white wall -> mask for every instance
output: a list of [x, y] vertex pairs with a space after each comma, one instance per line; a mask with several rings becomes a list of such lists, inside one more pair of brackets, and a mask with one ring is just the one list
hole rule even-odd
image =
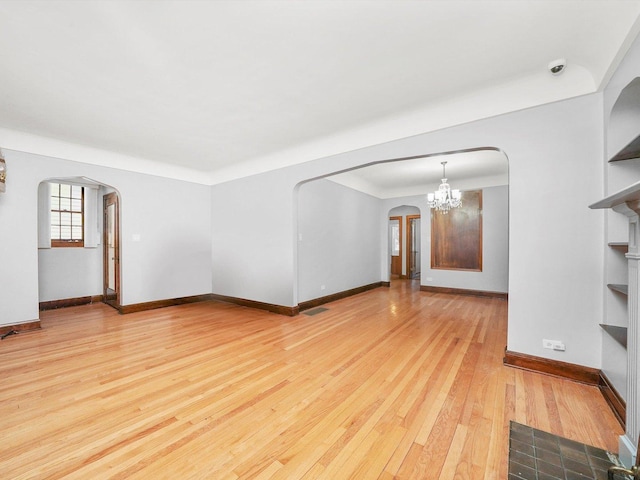
[[381, 200], [327, 180], [317, 180], [300, 185], [298, 193], [298, 301], [301, 302], [348, 290], [380, 281], [380, 270], [378, 262], [381, 245], [379, 234], [379, 216]]
[[39, 301], [41, 302], [98, 295], [102, 295], [102, 248], [98, 247], [91, 248], [55, 248], [38, 250], [38, 271]]
[[[225, 233], [214, 232], [213, 251], [213, 292], [287, 306], [297, 305], [297, 277], [295, 236], [297, 232], [297, 216], [292, 198], [295, 185], [302, 181], [393, 158], [481, 147], [498, 147], [508, 156], [510, 168], [509, 311], [508, 348], [514, 351], [599, 368], [601, 362], [599, 317], [602, 310], [603, 215], [586, 207], [600, 198], [602, 187], [602, 96], [595, 94], [522, 111], [317, 160], [212, 187], [213, 225], [225, 225]], [[566, 353], [542, 349], [542, 338], [560, 339], [567, 345]], [[251, 252], [242, 265], [229, 258], [229, 251]], [[382, 266], [380, 280], [386, 280]]]
[[[0, 195], [0, 250], [0, 326], [33, 321], [38, 318], [38, 265], [37, 226], [38, 208], [37, 193], [39, 183], [47, 178], [84, 176], [116, 188], [121, 196], [121, 232], [122, 236], [121, 269], [122, 304], [127, 305], [156, 300], [209, 293], [211, 289], [210, 262], [211, 257], [210, 188], [206, 186], [103, 167], [8, 150], [2, 150], [7, 163], [7, 192]], [[133, 241], [134, 233], [140, 235], [140, 242]]]
[[297, 205], [294, 201], [294, 188], [297, 182], [281, 170], [245, 178], [211, 187], [212, 235], [211, 281], [212, 293], [279, 305], [290, 306], [298, 305], [294, 295], [297, 287], [294, 271], [294, 259], [297, 255], [297, 229], [293, 228]]

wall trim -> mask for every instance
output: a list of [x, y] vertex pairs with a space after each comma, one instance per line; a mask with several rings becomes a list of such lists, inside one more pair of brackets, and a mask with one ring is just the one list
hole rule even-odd
[[12, 331], [19, 332], [25, 332], [38, 330], [42, 329], [40, 319], [32, 321], [13, 325], [8, 325], [0, 326], [0, 336], [8, 333]]
[[210, 294], [202, 294], [204, 295], [199, 295], [160, 300], [127, 305], [122, 305], [118, 307], [118, 311], [122, 314], [127, 314], [172, 306], [174, 306], [211, 300]]
[[521, 369], [563, 378], [594, 386], [600, 386], [600, 370], [575, 364], [510, 351], [506, 350], [503, 362], [506, 365]]
[[210, 294], [208, 299], [234, 304], [242, 306], [264, 310], [274, 313], [287, 316], [295, 316], [299, 314], [299, 306], [285, 306], [273, 304], [251, 300], [240, 298], [216, 294]]
[[[117, 308], [120, 314], [127, 314], [150, 310], [167, 307], [213, 300], [264, 310], [283, 315], [290, 316], [296, 316], [299, 312], [298, 306], [290, 307], [265, 303], [251, 300], [215, 294], [204, 294], [193, 296], [159, 300], [127, 305], [122, 305]], [[66, 299], [44, 302], [40, 302], [40, 311], [96, 303], [103, 301], [103, 295], [82, 297]]]
[[300, 302], [298, 306], [300, 311], [302, 311], [319, 306], [320, 305], [352, 296], [373, 289], [384, 286], [390, 286], [390, 282], [384, 282], [381, 281], [339, 292], [307, 301]]
[[508, 300], [508, 293], [488, 291], [443, 287], [421, 285], [419, 290], [434, 293], [439, 293], [461, 295], [484, 297], [496, 298], [506, 300]]
[[600, 377], [599, 388], [612, 411], [623, 428], [626, 428], [626, 402], [613, 386], [607, 377], [604, 372], [600, 371]]
[[40, 302], [39, 305], [39, 310], [43, 311], [74, 306], [85, 305], [89, 304], [102, 302], [104, 296], [100, 295], [96, 295], [94, 296], [87, 296], [64, 299]]

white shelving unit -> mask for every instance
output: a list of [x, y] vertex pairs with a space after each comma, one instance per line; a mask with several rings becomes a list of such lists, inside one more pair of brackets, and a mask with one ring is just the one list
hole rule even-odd
[[[626, 435], [621, 437], [621, 450], [632, 451], [631, 439], [637, 436], [639, 418], [638, 405], [639, 401], [638, 376], [640, 369], [638, 350], [640, 343], [639, 329], [640, 313], [640, 133], [608, 160], [607, 169], [607, 190], [616, 192], [589, 206], [593, 209], [610, 209], [613, 213], [607, 214], [607, 248], [605, 257], [606, 281], [604, 318], [601, 327], [606, 333], [603, 337], [603, 371], [605, 375], [614, 377], [613, 386], [626, 403]], [[625, 372], [620, 367], [621, 363], [627, 367]], [[621, 238], [626, 229], [626, 238]]]

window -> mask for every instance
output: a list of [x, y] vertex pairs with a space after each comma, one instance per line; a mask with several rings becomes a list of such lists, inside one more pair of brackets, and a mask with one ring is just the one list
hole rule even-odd
[[77, 185], [50, 183], [50, 190], [51, 220], [51, 247], [84, 247], [84, 188]]
[[400, 241], [399, 220], [395, 219], [391, 221], [391, 256], [398, 256], [400, 251]]

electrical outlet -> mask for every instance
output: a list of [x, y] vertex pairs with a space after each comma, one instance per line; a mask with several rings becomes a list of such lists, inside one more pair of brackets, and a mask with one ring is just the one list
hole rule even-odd
[[543, 339], [543, 348], [550, 349], [557, 351], [565, 351], [565, 346], [562, 342], [557, 340], [553, 340]]
[[326, 286], [325, 285], [321, 285], [320, 288], [321, 290], [325, 290]]

